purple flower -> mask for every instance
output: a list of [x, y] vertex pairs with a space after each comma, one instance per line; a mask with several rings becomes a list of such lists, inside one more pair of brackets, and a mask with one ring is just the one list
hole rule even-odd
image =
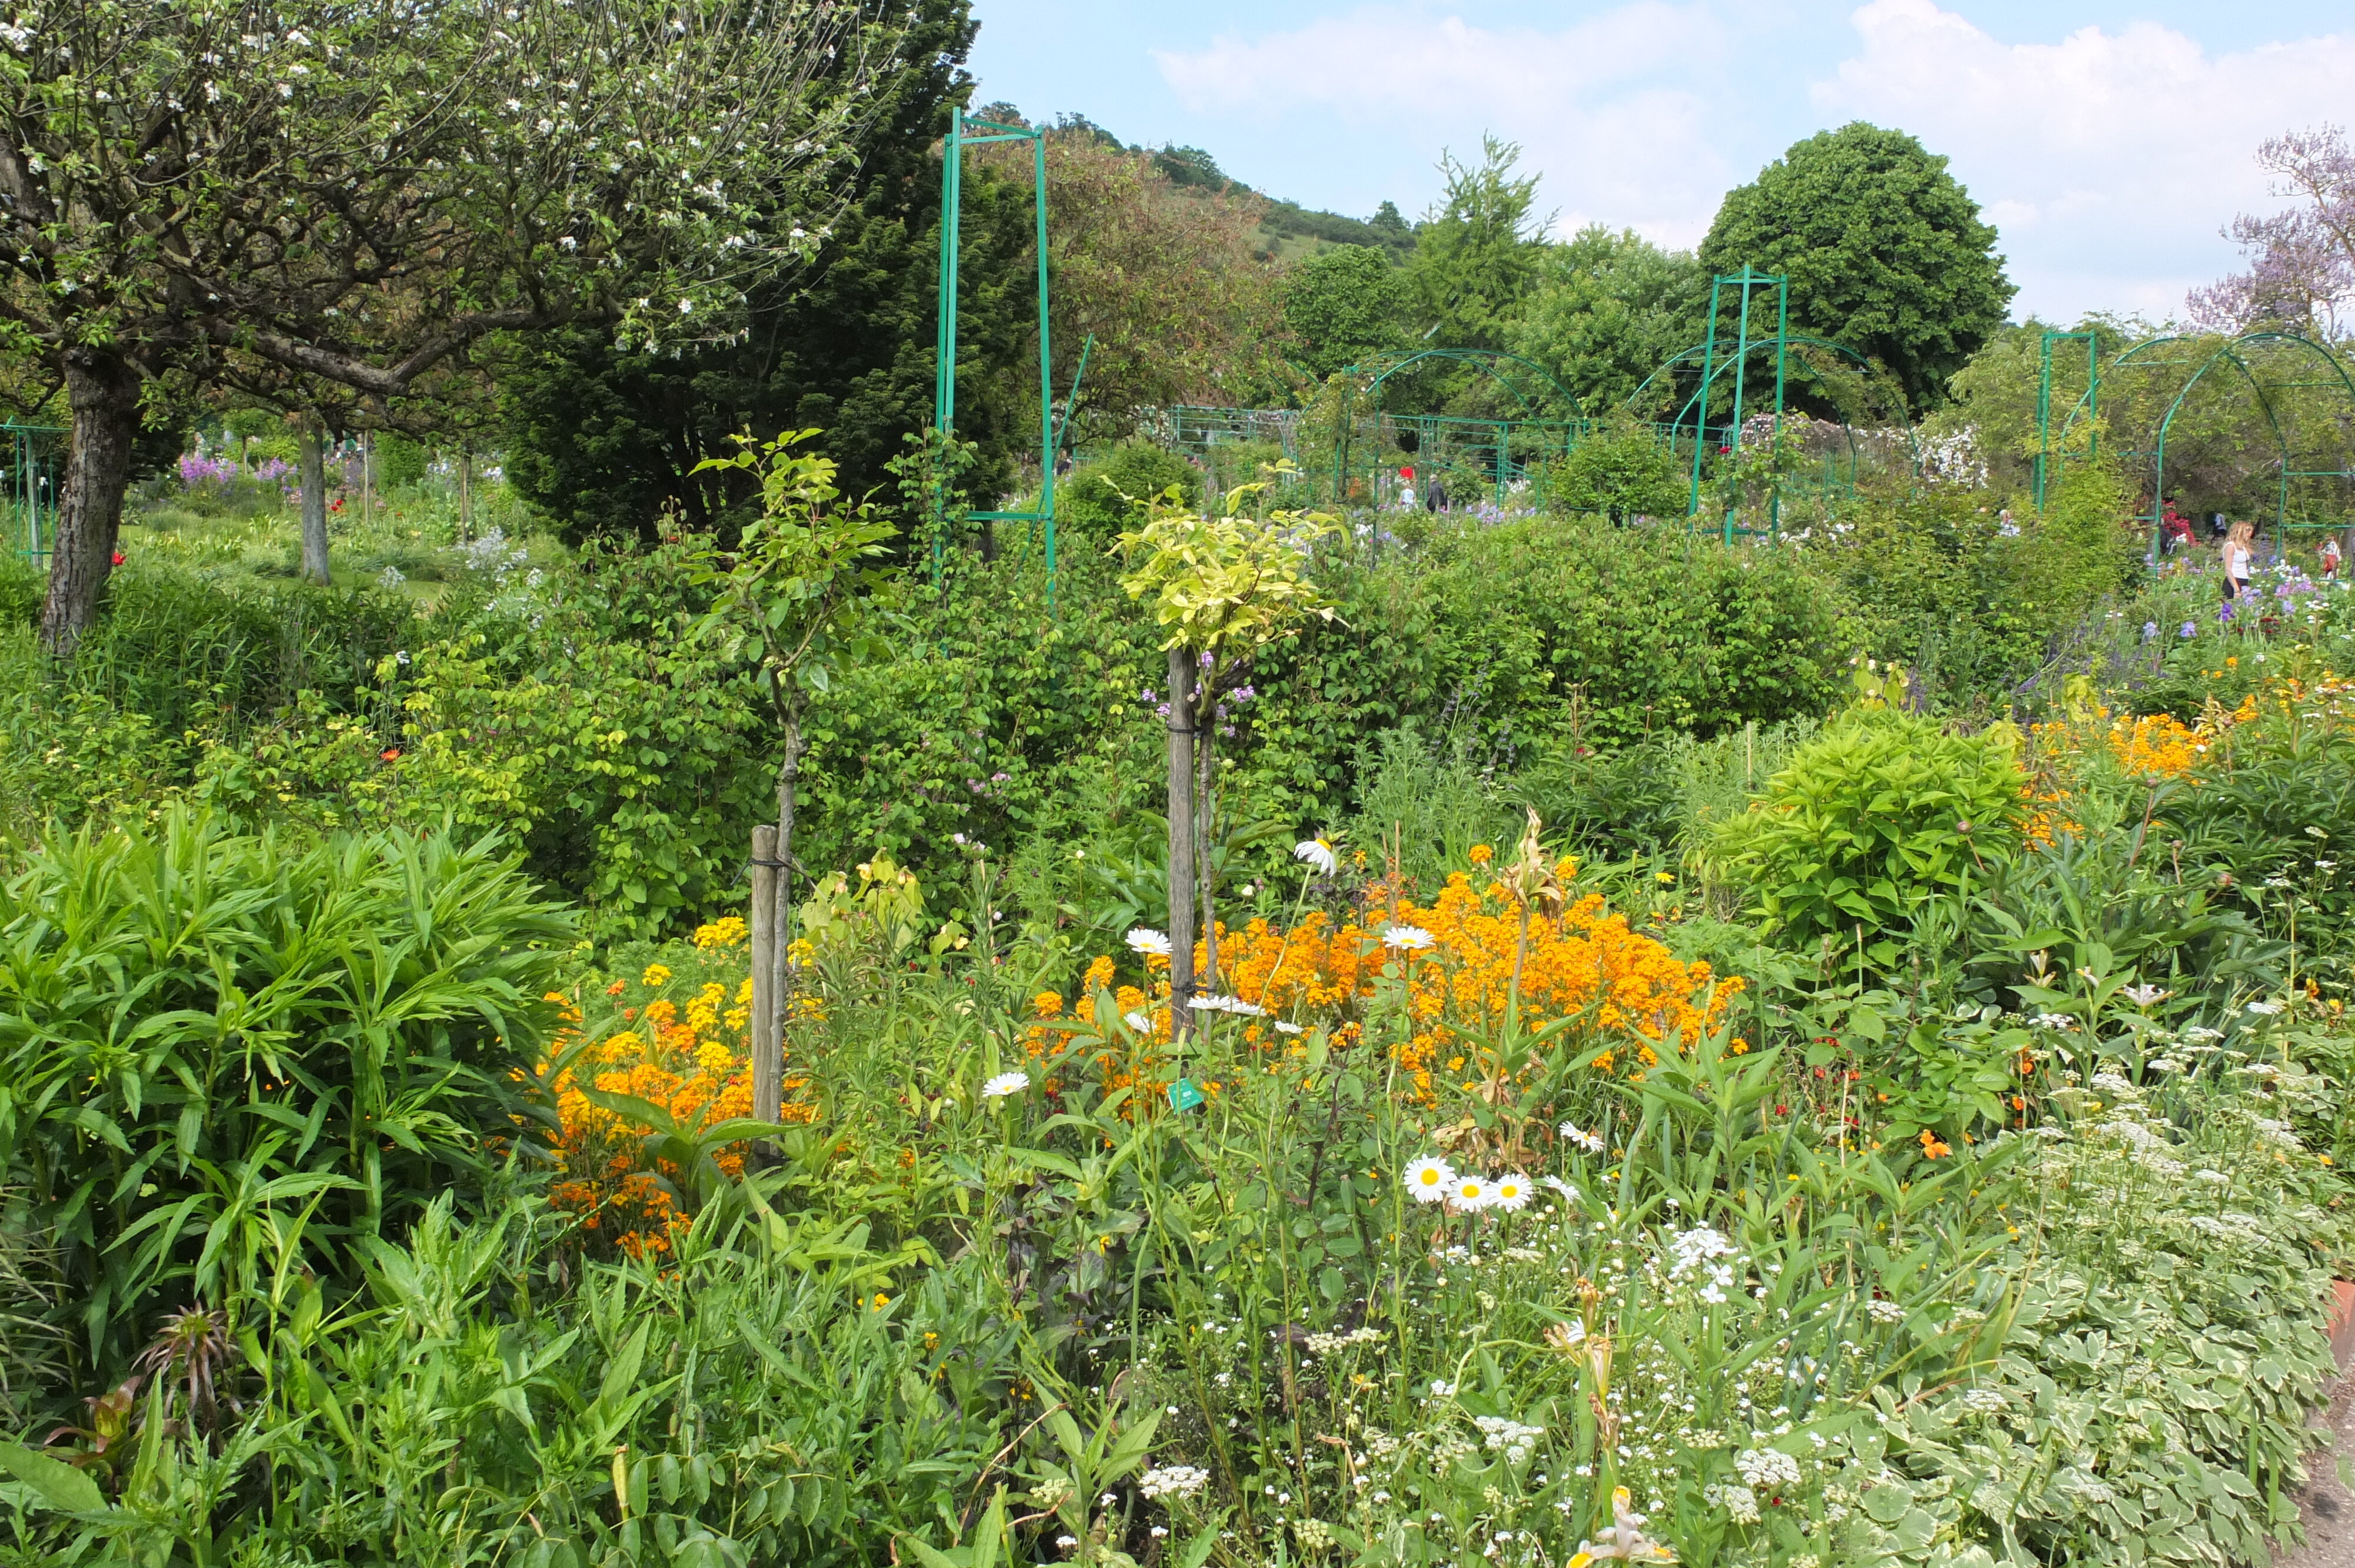
[[2219, 606], [2218, 620], [2220, 623], [2230, 622], [2234, 617], [2234, 606], [2229, 601]]
[[1156, 698], [1154, 689], [1147, 687], [1141, 692], [1141, 700], [1148, 703], [1155, 702]]
[[2188, 620], [2181, 624], [2179, 634], [2179, 639], [2190, 639], [2196, 634], [2196, 625], [2194, 621]]
[[2151, 641], [2157, 636], [2158, 630], [2156, 621], [2147, 621], [2142, 631], [2142, 640], [2146, 642]]
[[1246, 703], [1254, 699], [1256, 694], [1253, 686], [1244, 685], [1237, 690], [1232, 696], [1237, 703]]

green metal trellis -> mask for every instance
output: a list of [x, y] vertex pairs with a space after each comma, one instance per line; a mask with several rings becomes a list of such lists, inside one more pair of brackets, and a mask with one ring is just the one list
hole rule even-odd
[[[2355, 413], [2355, 380], [2343, 359], [2328, 347], [2294, 332], [2263, 331], [2236, 335], [2202, 355], [2197, 349], [2215, 337], [2174, 334], [2150, 338], [2123, 350], [2111, 360], [2108, 375], [2113, 383], [2122, 371], [2169, 366], [2190, 368], [2158, 424], [2149, 450], [2124, 450], [2121, 456], [2148, 459], [2150, 466], [2149, 512], [2137, 514], [2135, 521], [2147, 527], [2151, 538], [2146, 559], [2155, 569], [2163, 557], [2167, 449], [2174, 425], [2191, 396], [2211, 371], [2227, 365], [2239, 371], [2273, 435], [2277, 452], [2275, 528], [2278, 536], [2302, 531], [2330, 531], [2347, 527], [2349, 518], [2320, 522], [2292, 520], [2289, 514], [2292, 480], [2343, 480], [2355, 486], [2355, 459], [2344, 456], [2339, 468], [2294, 469], [2291, 440], [2283, 427], [2278, 395], [2296, 388], [2344, 392], [2350, 413]], [[2253, 350], [2279, 346], [2320, 360], [2328, 376], [2321, 380], [2264, 379], [2251, 364]], [[2090, 417], [2094, 392], [2093, 387], [2063, 423], [2062, 439], [2082, 412]], [[2180, 356], [2163, 356], [2163, 351], [2178, 346], [2191, 351]], [[2040, 409], [2041, 419], [2049, 429], [2049, 412]]]
[[[1033, 165], [1039, 362], [1040, 501], [1037, 511], [974, 511], [964, 514], [964, 521], [1034, 523], [1042, 525], [1049, 609], [1054, 612], [1058, 549], [1055, 514], [1055, 461], [1077, 403], [1079, 386], [1093, 340], [1084, 343], [1060, 428], [1054, 419], [1050, 329], [1050, 262], [1048, 243], [1045, 128], [1009, 126], [965, 116], [962, 106], [954, 106], [943, 149], [942, 232], [936, 353], [934, 428], [946, 441], [954, 435], [958, 334], [958, 281], [963, 154], [965, 147], [997, 143], [1030, 142]], [[932, 553], [934, 587], [941, 582], [947, 506], [944, 493], [938, 498]]]
[[[2090, 421], [2097, 419], [2100, 379], [2098, 333], [2089, 330], [2064, 332], [2047, 328], [2041, 337], [2038, 403], [2039, 445], [2034, 471], [2034, 503], [2040, 514], [2045, 507], [2049, 474], [2055, 467], [2051, 422], [2051, 395], [2054, 344], [2083, 339], [2087, 346], [2088, 387], [2063, 422], [2063, 436], [2082, 414]], [[2098, 425], [2092, 429], [2092, 442], [2098, 443]], [[2088, 457], [2095, 455], [2094, 446], [2089, 445]]]
[[27, 425], [8, 421], [0, 425], [9, 437], [7, 467], [0, 472], [0, 495], [11, 517], [11, 530], [21, 542], [16, 553], [31, 561], [45, 561], [51, 552], [46, 539], [53, 539], [59, 485], [57, 472], [59, 452], [69, 433], [64, 428]]
[[[1525, 436], [1518, 450], [1550, 456], [1557, 445], [1563, 453], [1590, 423], [1582, 418], [1550, 419], [1540, 417], [1540, 403], [1550, 391], [1562, 408], [1578, 408], [1578, 401], [1539, 365], [1521, 356], [1494, 350], [1441, 348], [1391, 351], [1346, 367], [1335, 428], [1334, 465], [1336, 501], [1346, 494], [1350, 450], [1359, 434], [1356, 402], [1362, 397], [1375, 423], [1377, 451], [1384, 429], [1404, 428], [1415, 431], [1419, 452], [1426, 439], [1451, 440], [1459, 450], [1494, 453], [1490, 465], [1495, 500], [1501, 507], [1512, 485], [1516, 433]], [[1454, 416], [1387, 414], [1380, 408], [1383, 387], [1401, 373], [1427, 363], [1464, 365], [1478, 369], [1518, 404], [1522, 418], [1497, 419]], [[1527, 471], [1527, 457], [1518, 465]]]

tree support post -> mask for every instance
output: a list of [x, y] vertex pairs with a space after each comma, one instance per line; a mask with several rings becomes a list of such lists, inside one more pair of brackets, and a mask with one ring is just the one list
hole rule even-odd
[[781, 1111], [782, 1065], [775, 993], [778, 934], [775, 918], [779, 868], [776, 827], [764, 824], [752, 830], [751, 863], [750, 958], [752, 990], [751, 1018], [754, 1119], [773, 1123]]

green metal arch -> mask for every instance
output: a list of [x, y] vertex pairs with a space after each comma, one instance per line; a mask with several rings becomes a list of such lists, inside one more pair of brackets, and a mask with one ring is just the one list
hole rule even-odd
[[[1715, 344], [1704, 342], [1679, 352], [1661, 363], [1622, 403], [1623, 409], [1633, 408], [1646, 388], [1660, 376], [1670, 372], [1685, 362], [1715, 352]], [[1790, 334], [1784, 340], [1788, 345], [1805, 345], [1828, 349], [1846, 355], [1863, 368], [1870, 369], [1870, 361], [1851, 348], [1838, 342], [1805, 334]], [[1728, 347], [1728, 359], [1710, 375], [1712, 381], [1732, 364], [1732, 340], [1718, 340]], [[1772, 352], [1773, 340], [1763, 340], [1751, 345], [1751, 353]], [[1679, 423], [1683, 416], [1680, 409], [1670, 424]]]
[[[2269, 331], [2242, 334], [2215, 349], [2184, 382], [2162, 419], [2156, 439], [2153, 461], [2152, 539], [2147, 560], [2155, 568], [2159, 557], [2158, 519], [2162, 510], [2166, 441], [2174, 419], [2194, 389], [2220, 361], [2229, 360], [2247, 380], [2275, 435], [2283, 472], [2283, 500], [2278, 515], [2286, 518], [2289, 446], [2266, 388], [2239, 352], [2248, 345], [2270, 343], [2287, 344], [2307, 349], [2328, 364], [2346, 391], [2350, 404], [2355, 406], [2355, 382], [2339, 358], [2319, 344], [2297, 334]], [[2184, 334], [2169, 334], [2137, 344], [2121, 354], [2113, 364], [2114, 370], [2124, 366], [2134, 355], [2170, 343], [2195, 341]]]
[[1583, 405], [1542, 367], [1526, 357], [1503, 351], [1450, 348], [1389, 351], [1345, 367], [1339, 374], [1351, 377], [1371, 376], [1364, 393], [1371, 400], [1388, 378], [1424, 360], [1436, 359], [1475, 365], [1486, 371], [1490, 379], [1512, 394], [1525, 412], [1537, 416], [1538, 410], [1519, 386], [1498, 371], [1497, 362], [1506, 362], [1527, 370], [1559, 395], [1578, 418], [1585, 418]]

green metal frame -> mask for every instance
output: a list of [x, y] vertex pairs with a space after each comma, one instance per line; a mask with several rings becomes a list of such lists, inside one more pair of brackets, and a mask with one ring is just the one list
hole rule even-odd
[[[1869, 372], [1871, 363], [1856, 350], [1837, 341], [1788, 330], [1787, 313], [1778, 297], [1778, 331], [1774, 336], [1751, 339], [1738, 318], [1733, 339], [1713, 337], [1671, 355], [1645, 378], [1622, 404], [1628, 410], [1643, 406], [1646, 393], [1660, 377], [1673, 376], [1699, 359], [1702, 379], [1665, 424], [1655, 424], [1673, 445], [1690, 430], [1694, 443], [1693, 485], [1689, 493], [1689, 518], [1700, 514], [1700, 476], [1709, 440], [1707, 392], [1713, 384], [1732, 371], [1736, 378], [1732, 418], [1717, 428], [1730, 444], [1738, 441], [1747, 393], [1745, 366], [1750, 357], [1772, 351], [1775, 358], [1775, 423], [1774, 436], [1777, 453], [1789, 375], [1794, 369], [1813, 380], [1820, 380], [1823, 373], [1805, 357], [1792, 358], [1792, 349], [1814, 349], [1844, 357]], [[1728, 514], [1726, 540], [1743, 534], [1774, 533], [1778, 526], [1781, 482], [1779, 475], [1770, 500], [1770, 527], [1764, 531], [1735, 528]], [[1775, 280], [1775, 275], [1753, 273], [1748, 270], [1716, 281], [1754, 288]], [[1854, 484], [1859, 461], [1853, 428], [1845, 418], [1841, 426], [1849, 444], [1849, 485]], [[1907, 443], [1918, 463], [1918, 446], [1909, 427]]]
[[[2034, 469], [2034, 504], [2040, 513], [2045, 508], [2049, 473], [2056, 469], [2051, 426], [2051, 392], [2054, 344], [2083, 339], [2087, 345], [2088, 387], [2063, 422], [2063, 438], [2081, 415], [2090, 419], [2097, 418], [2100, 379], [2098, 334], [2091, 330], [2063, 332], [2049, 328], [2041, 333], [2038, 402], [2039, 448]], [[2098, 444], [2098, 425], [2092, 435], [2094, 443]], [[2089, 449], [2089, 457], [2098, 453]]]
[[[2164, 514], [2166, 447], [2174, 421], [2197, 387], [2221, 363], [2230, 363], [2247, 381], [2275, 438], [2280, 455], [2275, 527], [2277, 533], [2342, 528], [2346, 523], [2292, 523], [2287, 516], [2289, 481], [2294, 478], [2337, 478], [2355, 482], [2355, 463], [2337, 469], [2290, 470], [2291, 451], [2272, 393], [2297, 387], [2340, 388], [2355, 410], [2355, 383], [2343, 361], [2327, 347], [2297, 334], [2266, 331], [2237, 335], [2198, 360], [2163, 416], [2150, 454], [2152, 468], [2150, 512], [2135, 519], [2147, 525], [2151, 538], [2146, 559], [2155, 570], [2164, 555], [2159, 530]], [[2251, 368], [2243, 350], [2263, 344], [2286, 344], [2319, 357], [2336, 379], [2266, 383]], [[2194, 365], [2194, 358], [2165, 359], [2144, 356], [2174, 344], [2195, 344], [2206, 340], [2191, 334], [2167, 334], [2141, 342], [2119, 353], [2111, 363], [2112, 375], [2129, 368]]]
[[[1516, 430], [1537, 429], [1543, 443], [1546, 432], [1564, 431], [1563, 452], [1588, 423], [1585, 419], [1550, 420], [1540, 418], [1529, 390], [1550, 388], [1566, 408], [1580, 408], [1579, 401], [1535, 361], [1502, 351], [1449, 348], [1390, 351], [1343, 368], [1344, 394], [1336, 424], [1334, 463], [1336, 502], [1346, 493], [1349, 448], [1355, 437], [1357, 418], [1352, 404], [1362, 395], [1376, 422], [1377, 441], [1383, 422], [1393, 419], [1434, 435], [1456, 427], [1477, 428], [1493, 437], [1493, 442], [1465, 442], [1471, 448], [1496, 451], [1494, 497], [1500, 507], [1509, 492], [1512, 439]], [[1510, 394], [1528, 418], [1497, 420], [1450, 416], [1387, 414], [1379, 408], [1381, 389], [1392, 377], [1415, 366], [1433, 361], [1473, 366], [1484, 371], [1491, 381]]]
[[27, 425], [9, 421], [0, 424], [9, 438], [7, 468], [0, 471], [0, 504], [5, 504], [18, 526], [21, 542], [17, 554], [30, 560], [45, 560], [52, 552], [43, 541], [43, 521], [51, 523], [51, 538], [59, 498], [59, 484], [53, 455], [41, 448], [62, 446], [69, 432], [66, 428]]
[[[1046, 128], [1007, 126], [979, 119], [967, 120], [961, 105], [954, 107], [943, 147], [942, 233], [937, 323], [934, 428], [945, 439], [954, 436], [958, 334], [958, 261], [960, 250], [963, 153], [967, 146], [1028, 141], [1032, 146], [1038, 319], [1041, 498], [1038, 511], [969, 511], [964, 521], [1039, 523], [1042, 525], [1050, 611], [1055, 612], [1058, 549], [1054, 502], [1055, 461], [1073, 414], [1092, 338], [1086, 340], [1060, 429], [1054, 420], [1050, 327], [1050, 266], [1047, 216]], [[938, 497], [932, 553], [934, 588], [941, 584], [947, 509], [945, 494]]]
[[[1742, 429], [1753, 291], [1771, 285], [1775, 290], [1777, 315], [1774, 366], [1775, 382], [1774, 420], [1770, 439], [1770, 458], [1778, 455], [1785, 386], [1785, 368], [1788, 343], [1788, 275], [1761, 273], [1746, 263], [1739, 274], [1712, 276], [1700, 384], [1696, 396], [1695, 440], [1688, 518], [1699, 515], [1707, 415], [1722, 291], [1730, 285], [1740, 291], [1736, 335], [1733, 412], [1731, 426], [1737, 445]], [[1779, 523], [1779, 481], [1770, 496], [1770, 534]], [[1731, 546], [1735, 531], [1732, 510], [1729, 508], [1724, 524], [1726, 544]]]

